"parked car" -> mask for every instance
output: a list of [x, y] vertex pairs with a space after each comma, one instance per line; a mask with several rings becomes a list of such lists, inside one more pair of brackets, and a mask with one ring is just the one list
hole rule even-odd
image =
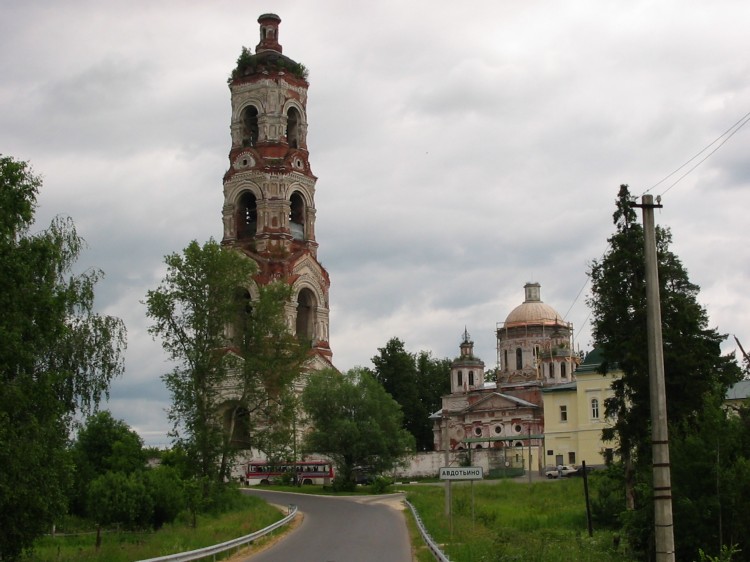
[[361, 485], [368, 485], [373, 483], [375, 476], [373, 469], [369, 467], [356, 466], [353, 471], [353, 477], [356, 484]]
[[555, 467], [551, 468], [546, 471], [546, 477], [552, 479], [562, 476], [564, 477], [576, 471], [576, 467], [569, 465], [562, 465]]
[[[584, 473], [584, 468], [583, 466], [576, 468], [572, 473], [566, 474], [563, 476], [570, 477], [582, 477]], [[594, 470], [595, 470], [595, 468], [590, 466], [586, 466], [585, 468], [585, 472], [588, 474]]]

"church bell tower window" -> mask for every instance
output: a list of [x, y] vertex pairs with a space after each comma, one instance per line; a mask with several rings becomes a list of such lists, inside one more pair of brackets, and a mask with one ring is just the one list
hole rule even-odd
[[293, 107], [289, 109], [287, 116], [287, 128], [286, 135], [288, 144], [290, 148], [300, 148], [300, 120], [301, 122], [299, 111]]
[[237, 214], [237, 238], [240, 239], [252, 237], [257, 233], [257, 201], [255, 195], [247, 191], [240, 197]]
[[290, 224], [290, 229], [294, 239], [299, 240], [304, 240], [305, 204], [300, 194], [295, 192], [292, 196], [290, 202], [290, 214], [289, 218]]
[[296, 336], [301, 340], [312, 342], [313, 337], [314, 315], [314, 298], [312, 292], [308, 289], [302, 289], [299, 294], [297, 300]]
[[258, 141], [259, 132], [258, 119], [258, 110], [255, 106], [251, 105], [243, 109], [243, 116], [242, 120], [243, 126], [243, 146], [255, 146]]

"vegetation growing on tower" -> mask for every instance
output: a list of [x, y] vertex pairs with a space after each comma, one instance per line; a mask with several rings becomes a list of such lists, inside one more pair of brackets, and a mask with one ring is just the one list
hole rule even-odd
[[252, 54], [247, 47], [242, 47], [242, 51], [237, 60], [237, 63], [228, 80], [230, 82], [236, 79], [257, 74], [266, 71], [285, 71], [290, 73], [294, 76], [303, 80], [307, 80], [309, 74], [308, 70], [302, 63], [298, 63], [278, 53], [269, 51], [258, 54]]

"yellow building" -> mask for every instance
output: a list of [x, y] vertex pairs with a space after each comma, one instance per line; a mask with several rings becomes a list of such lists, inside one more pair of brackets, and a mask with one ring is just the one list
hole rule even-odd
[[613, 395], [611, 384], [619, 376], [616, 372], [603, 375], [598, 372], [601, 361], [601, 354], [595, 350], [588, 354], [575, 371], [575, 381], [546, 387], [542, 389], [544, 409], [544, 436], [545, 464], [548, 468], [560, 465], [580, 465], [583, 460], [587, 466], [603, 465], [612, 456], [614, 444], [602, 442], [602, 429], [611, 423], [605, 415], [605, 400]]

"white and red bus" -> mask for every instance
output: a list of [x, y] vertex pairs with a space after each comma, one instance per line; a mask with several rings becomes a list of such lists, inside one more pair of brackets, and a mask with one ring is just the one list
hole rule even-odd
[[318, 484], [323, 485], [330, 484], [334, 476], [333, 467], [330, 461], [317, 460], [310, 461], [288, 462], [272, 463], [264, 461], [252, 462], [247, 465], [246, 478], [247, 485], [269, 484], [279, 480], [285, 474], [290, 474], [293, 478], [296, 473], [298, 483], [306, 485]]

